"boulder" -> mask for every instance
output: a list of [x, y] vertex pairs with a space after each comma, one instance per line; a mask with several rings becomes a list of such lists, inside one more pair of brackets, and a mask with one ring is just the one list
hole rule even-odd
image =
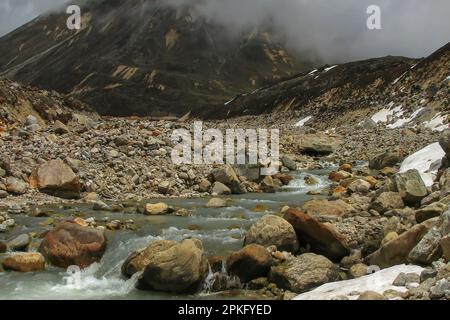
[[351, 173], [350, 173], [346, 171], [334, 171], [330, 173], [328, 178], [333, 181], [335, 182], [339, 182], [341, 181], [352, 177]]
[[81, 226], [75, 223], [69, 222], [63, 222], [47, 233], [40, 245], [39, 251], [48, 259], [51, 264], [57, 267], [64, 268], [74, 265], [85, 268], [95, 262], [100, 261], [106, 249], [107, 241], [104, 231]]
[[226, 165], [223, 167], [215, 169], [212, 171], [212, 175], [215, 181], [219, 182], [229, 187], [231, 190], [233, 194], [243, 194], [247, 192], [244, 185], [241, 183], [233, 168], [229, 165]]
[[325, 199], [321, 199], [319, 200], [311, 200], [305, 203], [302, 208], [304, 212], [310, 215], [315, 216], [342, 216], [350, 213], [354, 211], [354, 209], [352, 206], [341, 200], [330, 201]]
[[37, 188], [42, 192], [64, 198], [80, 198], [80, 184], [78, 176], [74, 173], [72, 169], [61, 160], [57, 159], [58, 160], [52, 160], [38, 167], [32, 174], [30, 180], [31, 187]]
[[384, 244], [376, 251], [367, 257], [366, 259], [370, 265], [375, 265], [381, 268], [388, 268], [397, 265], [408, 263], [408, 256], [411, 251], [434, 225], [438, 221], [432, 219], [420, 224], [416, 225], [402, 234], [397, 238]]
[[167, 249], [158, 251], [150, 257], [149, 262], [146, 266], [142, 277], [140, 281], [141, 285], [149, 289], [159, 291], [179, 293], [192, 293], [197, 291], [208, 273], [208, 261], [204, 253], [201, 241], [193, 239], [189, 239], [168, 247]]
[[209, 192], [210, 188], [211, 188], [211, 184], [209, 180], [203, 178], [199, 184], [199, 191], [202, 192]]
[[448, 236], [444, 236], [441, 240], [441, 243], [440, 243], [443, 254], [444, 259], [448, 262], [450, 261], [450, 235], [446, 235]]
[[253, 224], [248, 231], [244, 241], [245, 245], [252, 244], [259, 244], [265, 247], [276, 246], [279, 251], [297, 252], [299, 246], [296, 234], [291, 224], [279, 216], [271, 215], [266, 215]]
[[163, 203], [157, 203], [155, 204], [146, 204], [144, 212], [147, 215], [164, 215], [170, 213], [170, 208], [167, 204]]
[[427, 265], [436, 260], [440, 258], [441, 253], [440, 249], [440, 243], [442, 236], [438, 227], [433, 227], [433, 228], [426, 233], [426, 234], [419, 242], [411, 251], [408, 256], [408, 261], [417, 264], [423, 264]]
[[439, 182], [440, 192], [440, 196], [439, 194], [440, 199], [443, 199], [449, 196], [450, 194], [450, 168], [447, 169], [443, 171], [441, 178], [440, 176]]
[[368, 300], [372, 301], [377, 300], [386, 300], [386, 299], [383, 295], [373, 291], [365, 291], [359, 296], [357, 300]]
[[435, 217], [439, 217], [445, 210], [448, 206], [444, 204], [439, 202], [436, 202], [417, 210], [415, 214], [415, 218], [417, 222], [417, 223], [421, 223], [427, 220]]
[[297, 165], [295, 161], [288, 155], [283, 155], [280, 159], [283, 165], [283, 166], [292, 171], [298, 170], [297, 169]]
[[294, 209], [290, 209], [285, 213], [284, 217], [293, 227], [302, 246], [309, 244], [312, 252], [323, 255], [332, 260], [339, 261], [344, 257], [349, 255], [350, 251], [345, 244], [345, 238], [331, 227], [318, 221], [313, 217], [300, 211]]
[[440, 139], [439, 140], [439, 144], [446, 154], [450, 153], [450, 130], [445, 130], [441, 135]]
[[10, 255], [3, 260], [2, 265], [5, 270], [20, 272], [33, 272], [45, 270], [45, 260], [41, 253], [16, 253]]
[[371, 188], [371, 184], [368, 182], [362, 179], [358, 179], [354, 181], [348, 186], [348, 190], [352, 192], [353, 193], [367, 194], [370, 190]]
[[220, 198], [211, 198], [205, 205], [206, 208], [221, 208], [226, 207], [228, 206], [227, 201], [226, 199]]
[[31, 241], [31, 237], [27, 234], [22, 234], [8, 241], [7, 246], [10, 251], [26, 251], [27, 248]]
[[261, 277], [266, 277], [268, 274], [272, 265], [272, 256], [263, 246], [256, 244], [251, 244], [238, 251], [231, 254], [226, 263], [228, 272], [239, 277], [241, 283], [246, 283], [254, 279]]
[[274, 175], [273, 174], [273, 179], [277, 179], [278, 180], [284, 185], [289, 185], [289, 184], [294, 178], [290, 175], [283, 173], [278, 173]]
[[253, 164], [239, 164], [233, 166], [234, 172], [235, 170], [236, 175], [240, 176], [245, 177], [248, 181], [257, 182], [260, 180], [261, 176], [261, 169], [259, 165]]
[[262, 180], [260, 184], [260, 188], [263, 192], [268, 193], [274, 193], [277, 191], [277, 187], [274, 182], [273, 178], [270, 176], [265, 176], [263, 180]]
[[387, 167], [393, 167], [401, 162], [405, 158], [405, 154], [399, 150], [389, 150], [387, 151], [382, 153], [378, 155], [369, 161], [369, 168], [372, 169], [379, 170], [383, 169]]
[[366, 265], [362, 263], [358, 263], [352, 266], [351, 267], [349, 271], [349, 275], [354, 279], [362, 277], [368, 275], [369, 267]]
[[333, 153], [341, 143], [341, 142], [338, 138], [323, 134], [307, 134], [299, 137], [298, 139], [297, 148], [300, 153], [310, 155], [328, 155]]
[[402, 209], [406, 206], [405, 205], [402, 198], [399, 193], [395, 192], [383, 192], [371, 203], [370, 208], [370, 209], [375, 210], [381, 214], [383, 214], [388, 211], [396, 209]]
[[132, 277], [136, 273], [144, 270], [145, 268], [150, 262], [154, 255], [158, 253], [166, 250], [172, 247], [177, 244], [175, 241], [163, 240], [156, 240], [149, 245], [145, 248], [137, 251], [131, 254], [126, 260], [122, 266], [122, 274], [127, 277]]
[[230, 188], [229, 188], [225, 185], [223, 183], [219, 182], [215, 181], [217, 182], [214, 182], [211, 193], [213, 195], [229, 195], [232, 193]]
[[420, 204], [421, 200], [427, 196], [428, 192], [427, 188], [420, 175], [419, 171], [414, 169], [403, 173], [399, 173], [393, 176], [393, 180], [396, 191], [400, 193], [400, 195], [406, 204], [413, 206]]
[[272, 267], [269, 276], [270, 281], [276, 284], [279, 288], [291, 291], [297, 293], [303, 293], [323, 284], [337, 280], [338, 276], [338, 268], [329, 260], [325, 257], [311, 253], [306, 253], [288, 260], [277, 266]]
[[28, 188], [27, 184], [22, 180], [14, 177], [8, 177], [6, 180], [6, 189], [9, 193], [17, 195], [21, 195], [26, 193]]
[[52, 129], [54, 133], [59, 134], [61, 135], [66, 134], [70, 132], [70, 130], [65, 124], [58, 120], [56, 120], [54, 124]]
[[162, 194], [167, 194], [170, 190], [172, 186], [172, 182], [168, 180], [163, 180], [165, 181], [161, 181], [158, 185], [158, 192], [160, 192]]

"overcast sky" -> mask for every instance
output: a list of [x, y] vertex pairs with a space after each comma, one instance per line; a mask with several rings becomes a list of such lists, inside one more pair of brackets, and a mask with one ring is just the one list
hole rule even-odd
[[[426, 56], [450, 40], [450, 0], [164, 0], [175, 5], [197, 2], [196, 8], [203, 15], [226, 26], [233, 32], [265, 20], [270, 16], [275, 26], [289, 39], [289, 43], [297, 49], [310, 52], [327, 61], [334, 60], [338, 62], [388, 55], [400, 55], [414, 57]], [[0, 0], [0, 36], [7, 33], [46, 11], [60, 7], [68, 0]], [[366, 26], [366, 8], [372, 4], [380, 5], [382, 12], [382, 30], [369, 31]]]

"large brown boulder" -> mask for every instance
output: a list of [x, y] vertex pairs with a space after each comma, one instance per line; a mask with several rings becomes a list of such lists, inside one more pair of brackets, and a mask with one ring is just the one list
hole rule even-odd
[[274, 245], [281, 251], [296, 252], [299, 246], [296, 234], [291, 224], [281, 217], [273, 215], [266, 215], [260, 219], [254, 224], [252, 225], [247, 233], [244, 241], [245, 245], [250, 244], [258, 244], [267, 247]]
[[330, 201], [325, 199], [321, 199], [317, 200], [311, 200], [305, 203], [302, 208], [304, 212], [310, 215], [315, 216], [340, 216], [351, 213], [355, 210], [352, 206], [341, 200]]
[[396, 238], [386, 243], [373, 253], [366, 258], [367, 262], [371, 265], [375, 265], [381, 268], [388, 268], [397, 265], [408, 263], [408, 257], [410, 253], [427, 233], [436, 223], [438, 219], [430, 219], [420, 224], [416, 225]]
[[84, 227], [72, 222], [63, 222], [47, 233], [40, 245], [39, 251], [48, 259], [51, 264], [58, 267], [65, 268], [74, 265], [84, 268], [95, 262], [100, 261], [106, 249], [107, 241], [104, 231], [97, 230], [92, 228]]
[[20, 272], [33, 272], [45, 270], [45, 260], [41, 253], [14, 253], [7, 257], [3, 260], [2, 265], [5, 270]]
[[318, 221], [313, 217], [298, 210], [290, 209], [285, 213], [284, 218], [293, 226], [301, 245], [309, 244], [313, 252], [323, 255], [332, 260], [338, 261], [350, 254], [350, 250], [346, 246], [344, 237], [331, 227]]
[[242, 283], [245, 283], [257, 278], [267, 276], [272, 265], [272, 259], [271, 255], [263, 246], [255, 244], [250, 244], [242, 249], [230, 255], [230, 256], [227, 260], [227, 268], [229, 272], [239, 277]]
[[314, 155], [328, 155], [332, 153], [337, 149], [341, 142], [337, 137], [330, 136], [325, 134], [306, 134], [298, 137], [298, 141], [297, 146], [299, 152], [303, 154]]
[[144, 270], [146, 266], [150, 263], [153, 256], [157, 253], [168, 249], [177, 244], [175, 241], [163, 240], [158, 240], [153, 242], [145, 248], [137, 251], [131, 254], [126, 260], [122, 266], [122, 274], [128, 277], [132, 277], [136, 273]]
[[74, 173], [72, 169], [61, 160], [57, 159], [58, 160], [52, 160], [47, 162], [35, 169], [30, 178], [30, 185], [35, 188], [37, 188], [42, 192], [50, 194], [58, 197], [67, 198], [80, 198], [80, 184], [78, 176]]
[[140, 281], [141, 287], [159, 291], [181, 293], [192, 293], [198, 291], [208, 272], [208, 261], [205, 255], [201, 241], [194, 239], [189, 239], [168, 247], [156, 252], [150, 256], [149, 262], [145, 268], [143, 275]]
[[288, 290], [297, 293], [302, 293], [320, 285], [337, 280], [338, 276], [338, 268], [329, 260], [325, 257], [311, 253], [307, 253], [291, 259], [290, 259], [279, 265], [271, 268], [269, 279], [273, 282], [280, 288]]

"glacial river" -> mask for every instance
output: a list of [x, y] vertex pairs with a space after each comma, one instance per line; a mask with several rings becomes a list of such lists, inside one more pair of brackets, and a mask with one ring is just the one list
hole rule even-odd
[[[330, 169], [306, 172], [296, 172], [292, 182], [275, 194], [249, 194], [229, 197], [233, 200], [230, 208], [210, 209], [204, 207], [208, 199], [169, 200], [165, 202], [171, 205], [186, 208], [193, 211], [192, 217], [158, 216], [146, 216], [134, 213], [118, 212], [118, 213], [94, 211], [86, 206], [80, 205], [63, 209], [41, 208], [45, 210], [53, 210], [56, 214], [70, 217], [82, 211], [84, 219], [91, 217], [98, 218], [107, 217], [111, 220], [125, 220], [132, 219], [139, 228], [135, 231], [107, 231], [108, 247], [102, 261], [82, 271], [78, 276], [76, 284], [71, 283], [71, 279], [65, 270], [51, 267], [45, 271], [36, 273], [26, 273], [6, 272], [0, 273], [0, 299], [171, 299], [205, 299], [224, 298], [239, 299], [244, 297], [239, 295], [233, 296], [209, 293], [206, 285], [204, 291], [194, 296], [177, 296], [170, 294], [135, 290], [136, 279], [123, 279], [120, 270], [125, 259], [135, 250], [143, 248], [156, 239], [180, 240], [193, 237], [201, 239], [208, 256], [219, 255], [224, 256], [242, 247], [246, 231], [253, 223], [265, 214], [277, 213], [284, 205], [297, 206], [312, 198], [306, 192], [323, 188], [328, 185], [327, 176]], [[50, 218], [34, 218], [26, 216], [13, 216], [19, 226], [15, 229], [14, 234], [42, 232], [42, 224]], [[313, 186], [305, 185], [304, 178], [308, 175], [314, 177], [319, 183]], [[263, 208], [263, 212], [254, 209], [258, 205]]]

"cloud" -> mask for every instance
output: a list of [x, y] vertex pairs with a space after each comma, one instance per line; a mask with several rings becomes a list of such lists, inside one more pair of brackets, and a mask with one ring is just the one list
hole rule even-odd
[[62, 5], [68, 2], [68, 0], [0, 0], [0, 36], [4, 35], [17, 28], [41, 14], [51, 10], [59, 8]]
[[[450, 41], [450, 20], [448, 16], [450, 9], [450, 0], [444, 0], [202, 0], [167, 0], [173, 5], [194, 5], [200, 13], [213, 20], [222, 24], [235, 31], [269, 20], [275, 26], [277, 31], [288, 39], [288, 43], [295, 49], [305, 52], [310, 52], [327, 62], [338, 62], [389, 55], [400, 55], [412, 57], [423, 57]], [[381, 9], [382, 30], [369, 30], [366, 25], [368, 15], [366, 11], [370, 5], [378, 5]]]
[[[329, 63], [347, 61], [389, 55], [399, 55], [413, 57], [424, 57], [449, 41], [450, 37], [449, 0], [163, 0], [164, 2], [176, 7], [186, 5], [193, 6], [197, 12], [207, 18], [223, 25], [233, 34], [257, 25], [262, 25], [269, 21], [276, 33], [286, 39], [291, 48]], [[66, 0], [0, 0], [0, 35], [5, 34], [41, 13], [55, 8], [66, 2]], [[368, 30], [366, 26], [367, 15], [366, 10], [369, 5], [380, 5], [381, 11], [382, 30]], [[145, 4], [156, 0], [140, 0]]]

